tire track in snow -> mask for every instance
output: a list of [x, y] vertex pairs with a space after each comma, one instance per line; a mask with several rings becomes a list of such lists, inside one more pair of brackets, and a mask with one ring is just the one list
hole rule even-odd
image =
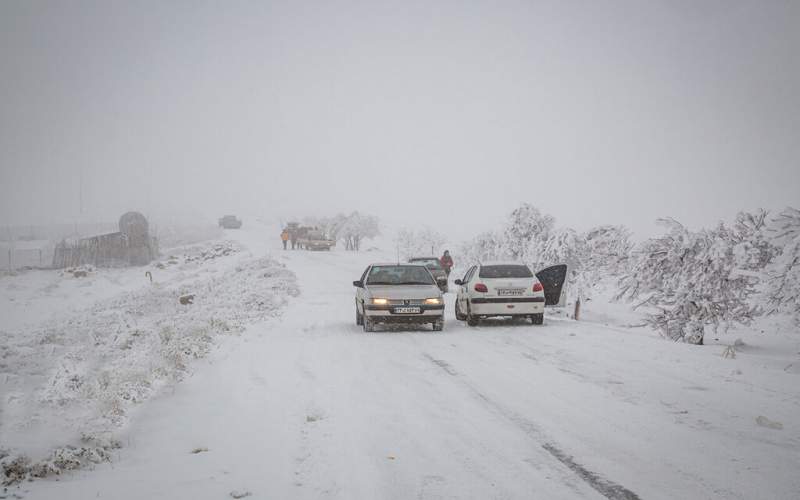
[[512, 423], [538, 444], [553, 457], [569, 469], [582, 480], [599, 493], [610, 500], [641, 500], [637, 494], [621, 485], [616, 483], [589, 469], [576, 461], [574, 457], [566, 453], [555, 443], [546, 437], [539, 427], [533, 422], [489, 398], [479, 391], [459, 374], [447, 361], [435, 358], [428, 353], [422, 352], [425, 358], [453, 378], [491, 409]]

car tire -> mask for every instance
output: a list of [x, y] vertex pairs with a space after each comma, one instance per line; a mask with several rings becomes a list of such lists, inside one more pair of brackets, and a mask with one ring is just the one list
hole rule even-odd
[[533, 325], [542, 325], [544, 320], [544, 314], [542, 313], [538, 313], [540, 314], [535, 314], [531, 315], [531, 321]]
[[356, 325], [358, 326], [362, 326], [363, 324], [363, 315], [359, 312], [358, 307], [356, 304]]
[[432, 323], [432, 327], [433, 331], [443, 331], [444, 326], [444, 322], [443, 318]]
[[375, 330], [375, 326], [374, 321], [367, 316], [365, 315], [362, 320], [363, 328], [364, 332], [374, 332]]
[[479, 321], [478, 317], [472, 315], [468, 304], [468, 307], [466, 317], [466, 321], [468, 326], [473, 327], [478, 326], [479, 322]]
[[457, 320], [462, 321], [466, 320], [466, 317], [460, 310], [458, 299], [456, 299], [455, 308], [455, 316]]

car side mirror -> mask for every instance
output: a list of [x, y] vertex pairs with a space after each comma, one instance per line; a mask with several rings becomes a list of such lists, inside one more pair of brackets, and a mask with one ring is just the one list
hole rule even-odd
[[353, 281], [353, 286], [359, 288], [363, 288], [363, 282], [360, 280], [356, 280], [358, 281]]
[[460, 286], [464, 284], [461, 279], [456, 279], [454, 282], [454, 284]]

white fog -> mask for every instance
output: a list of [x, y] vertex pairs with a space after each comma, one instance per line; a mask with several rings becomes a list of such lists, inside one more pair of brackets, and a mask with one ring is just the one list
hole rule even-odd
[[800, 132], [800, 4], [793, 1], [549, 1], [333, 2], [6, 0], [0, 11], [0, 498], [274, 498], [395, 499], [418, 498], [794, 499], [800, 495]]

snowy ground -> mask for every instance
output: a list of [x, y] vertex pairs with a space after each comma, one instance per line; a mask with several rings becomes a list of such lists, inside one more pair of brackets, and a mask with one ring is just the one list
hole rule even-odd
[[[742, 498], [798, 498], [800, 489], [800, 342], [794, 331], [768, 323], [720, 338], [720, 344], [698, 347], [664, 341], [645, 329], [624, 327], [637, 321], [625, 308], [598, 300], [587, 303], [581, 323], [551, 314], [542, 327], [495, 322], [471, 329], [452, 317], [452, 293], [448, 298], [448, 319], [444, 332], [387, 331], [367, 334], [354, 325], [352, 282], [370, 261], [390, 258], [377, 252], [281, 252], [275, 229], [251, 226], [225, 235], [239, 241], [241, 252], [188, 270], [161, 269], [162, 286], [178, 294], [234, 272], [239, 265], [260, 262], [275, 270], [271, 255], [296, 274], [301, 296], [290, 300], [281, 318], [240, 317], [240, 325], [249, 325], [240, 335], [220, 337], [207, 357], [190, 362], [189, 376], [143, 404], [125, 406], [137, 409], [113, 435], [122, 447], [111, 452], [112, 461], [65, 475], [12, 486], [4, 494], [37, 498], [180, 498], [219, 499], [251, 493], [253, 498], [437, 498]], [[109, 311], [121, 295], [139, 297], [145, 293], [124, 271], [94, 274], [114, 292], [101, 294], [74, 281], [63, 282], [47, 296], [41, 296], [51, 277], [34, 272], [21, 281], [16, 277], [0, 280], [4, 332], [52, 328], [51, 319], [25, 313], [10, 300], [53, 307], [55, 317], [77, 316], [93, 324], [81, 310]], [[8, 431], [7, 414], [13, 411], [6, 392], [3, 396], [3, 445], [15, 435], [15, 446], [24, 446], [27, 438]], [[248, 267], [225, 290], [250, 288]], [[723, 347], [742, 337], [733, 359], [722, 357]], [[6, 377], [15, 378], [8, 358], [19, 364], [20, 354], [4, 357]], [[213, 302], [191, 310], [204, 319]]]

